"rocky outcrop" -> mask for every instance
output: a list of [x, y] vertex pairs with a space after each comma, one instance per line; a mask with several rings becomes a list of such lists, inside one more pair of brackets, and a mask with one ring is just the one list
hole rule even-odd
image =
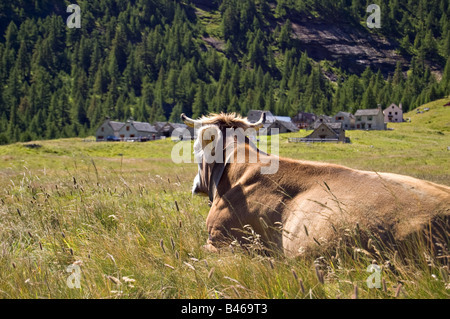
[[310, 57], [316, 60], [324, 60], [337, 61], [338, 65], [352, 73], [362, 73], [368, 65], [374, 70], [379, 69], [385, 74], [392, 73], [395, 69], [397, 61], [408, 63], [403, 57], [396, 53], [396, 44], [386, 39], [371, 33], [363, 29], [356, 28], [348, 24], [333, 24], [322, 21], [309, 20], [298, 21], [292, 22], [292, 37], [296, 39], [300, 42], [300, 47], [306, 51]]
[[[336, 65], [351, 73], [360, 74], [369, 66], [375, 71], [380, 69], [384, 76], [394, 73], [397, 61], [401, 61], [406, 71], [409, 63], [405, 58], [396, 52], [399, 46], [395, 41], [383, 37], [361, 26], [337, 19], [331, 21], [304, 13], [292, 12], [282, 19], [277, 19], [273, 16], [267, 17], [270, 26], [266, 31], [273, 32], [277, 26], [282, 26], [288, 18], [291, 22], [292, 28], [291, 37], [298, 41], [300, 49], [307, 52], [310, 57], [317, 61], [323, 60], [336, 61]], [[224, 39], [218, 39], [211, 36], [206, 36], [201, 39], [209, 46], [223, 52], [225, 45]], [[191, 0], [195, 6], [205, 11], [216, 10], [214, 1], [206, 0]], [[336, 77], [331, 73], [329, 78], [332, 80]], [[201, 12], [196, 12], [197, 16], [202, 17]], [[271, 3], [272, 8], [276, 5]]]

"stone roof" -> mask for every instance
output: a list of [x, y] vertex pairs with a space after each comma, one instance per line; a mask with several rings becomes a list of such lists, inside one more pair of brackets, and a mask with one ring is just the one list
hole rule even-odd
[[344, 117], [354, 118], [354, 115], [348, 112], [341, 111], [337, 113], [336, 116], [341, 115], [346, 116]]
[[164, 127], [169, 123], [167, 122], [156, 122], [155, 121], [154, 126], [159, 130], [163, 127]]
[[326, 138], [329, 140], [339, 140], [341, 132], [343, 131], [341, 122], [336, 122], [338, 123], [318, 123], [318, 125], [314, 128], [314, 132], [307, 136], [306, 139], [311, 138], [311, 137], [317, 129], [323, 125], [327, 127], [334, 135], [333, 137]]
[[178, 128], [187, 128], [189, 127], [185, 124], [179, 123], [161, 122], [155, 122], [155, 128], [159, 131], [169, 132]]
[[323, 122], [324, 123], [316, 122], [316, 124], [314, 128], [314, 130], [320, 127], [322, 124], [325, 125], [337, 134], [339, 134], [342, 129], [342, 122], [331, 123], [327, 123]]
[[342, 122], [339, 122], [335, 123], [323, 123], [326, 125], [331, 129], [337, 133], [339, 133], [342, 129]]
[[260, 120], [262, 112], [266, 113], [266, 119], [265, 123], [271, 123], [275, 122], [276, 119], [274, 115], [269, 111], [254, 110], [250, 110], [248, 114], [247, 119], [250, 123], [254, 123]]
[[302, 112], [300, 112], [292, 118], [292, 121], [298, 122], [303, 121], [311, 122], [315, 120], [316, 119], [316, 115], [312, 113]]
[[[323, 122], [330, 122], [332, 121], [332, 117], [330, 116], [325, 115], [321, 115], [317, 117], [316, 121], [318, 121], [322, 123]], [[320, 121], [321, 120], [323, 121]]]
[[144, 132], [157, 133], [157, 129], [155, 127], [148, 123], [144, 122], [139, 122], [133, 121], [132, 124], [135, 128], [136, 130], [140, 132]]
[[112, 127], [113, 131], [119, 131], [125, 124], [126, 123], [114, 121], [109, 121], [110, 126]]
[[291, 121], [287, 122], [288, 121], [282, 121], [278, 120], [277, 122], [291, 132], [295, 132], [299, 131], [298, 127], [293, 123]]
[[381, 111], [382, 110], [378, 108], [376, 109], [362, 109], [356, 111], [355, 116], [374, 116], [378, 115]]

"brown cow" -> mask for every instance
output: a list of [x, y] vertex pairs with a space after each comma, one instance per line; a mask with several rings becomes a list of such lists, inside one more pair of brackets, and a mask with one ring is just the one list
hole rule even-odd
[[[211, 201], [211, 208], [207, 220], [208, 238], [206, 246], [213, 250], [231, 242], [233, 238], [245, 243], [244, 225], [249, 225], [258, 234], [266, 245], [279, 248], [288, 256], [300, 256], [333, 242], [339, 229], [352, 228], [356, 227], [380, 238], [389, 238], [396, 242], [404, 241], [410, 235], [435, 225], [436, 220], [445, 220], [440, 227], [440, 247], [448, 246], [450, 206], [450, 187], [401, 175], [357, 170], [338, 165], [281, 158], [260, 152], [247, 138], [243, 144], [236, 140], [227, 140], [225, 132], [226, 128], [258, 128], [262, 126], [264, 117], [257, 123], [252, 124], [233, 114], [212, 115], [198, 120], [189, 119], [183, 113], [182, 118], [187, 125], [201, 127], [193, 149], [199, 161], [199, 172], [194, 182], [193, 192], [208, 195]], [[224, 163], [206, 161], [204, 151], [209, 147], [213, 150], [213, 154], [232, 144], [235, 146], [234, 157], [244, 147], [247, 160], [242, 163], [224, 158]], [[279, 160], [278, 172], [272, 174], [261, 174], [261, 168], [268, 165], [268, 160]], [[213, 134], [204, 134], [208, 130], [216, 131], [216, 136], [221, 136], [222, 141]], [[257, 163], [246, 161], [252, 156], [257, 156]]]

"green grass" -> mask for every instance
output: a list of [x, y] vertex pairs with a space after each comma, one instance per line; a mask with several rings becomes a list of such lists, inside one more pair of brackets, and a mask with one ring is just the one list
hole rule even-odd
[[221, 17], [220, 12], [216, 11], [206, 11], [199, 8], [196, 8], [196, 12], [198, 17], [205, 29], [206, 33], [213, 37], [220, 39], [223, 39], [223, 32], [221, 26]]
[[[356, 244], [339, 248], [318, 258], [290, 259], [278, 255], [262, 256], [251, 250], [247, 252], [235, 247], [216, 255], [202, 250], [207, 237], [206, 218], [209, 208], [206, 199], [190, 195], [191, 184], [196, 172], [196, 164], [173, 164], [169, 157], [174, 143], [169, 140], [145, 143], [89, 143], [78, 139], [33, 142], [43, 146], [38, 149], [29, 149], [20, 144], [0, 146], [0, 294], [1, 298], [351, 298], [357, 285], [359, 298], [450, 298], [448, 268], [437, 259], [430, 258], [421, 244], [410, 259], [402, 259], [387, 248], [378, 253], [369, 253]], [[395, 130], [382, 132], [348, 131], [353, 144], [287, 144], [287, 137], [307, 135], [303, 132], [281, 136], [280, 154], [288, 157], [337, 163], [360, 169], [393, 172], [414, 176], [449, 185], [450, 108], [444, 109], [442, 100], [428, 105], [430, 112], [418, 115], [412, 112], [404, 117], [411, 117], [412, 122], [388, 125]], [[374, 259], [381, 268], [385, 289], [369, 289], [365, 281], [370, 274], [366, 270]], [[81, 265], [81, 289], [69, 289], [65, 282], [69, 274], [65, 269], [75, 262]]]

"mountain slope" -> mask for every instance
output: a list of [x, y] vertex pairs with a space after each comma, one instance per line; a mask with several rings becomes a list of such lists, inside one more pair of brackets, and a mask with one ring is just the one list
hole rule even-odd
[[[407, 4], [396, 6], [396, 0], [385, 0], [382, 7], [387, 8], [382, 29], [369, 31], [364, 25], [365, 7], [361, 1], [339, 1], [281, 0], [274, 2], [254, 0], [176, 1], [160, 0], [134, 0], [127, 2], [116, 0], [79, 0], [82, 21], [80, 29], [69, 29], [66, 24], [67, 14], [64, 2], [57, 0], [37, 1], [34, 6], [25, 6], [20, 2], [0, 0], [0, 31], [5, 35], [0, 40], [0, 143], [91, 135], [106, 116], [123, 121], [131, 117], [139, 121], [178, 121], [182, 112], [194, 117], [211, 112], [236, 112], [246, 115], [250, 109], [266, 109], [276, 114], [292, 116], [301, 111], [329, 114], [342, 110], [353, 112], [359, 108], [372, 108], [380, 104], [401, 103], [408, 110], [435, 99], [450, 94], [450, 60], [448, 56], [448, 2], [439, 0], [409, 0]], [[434, 77], [437, 70], [443, 75]]]

